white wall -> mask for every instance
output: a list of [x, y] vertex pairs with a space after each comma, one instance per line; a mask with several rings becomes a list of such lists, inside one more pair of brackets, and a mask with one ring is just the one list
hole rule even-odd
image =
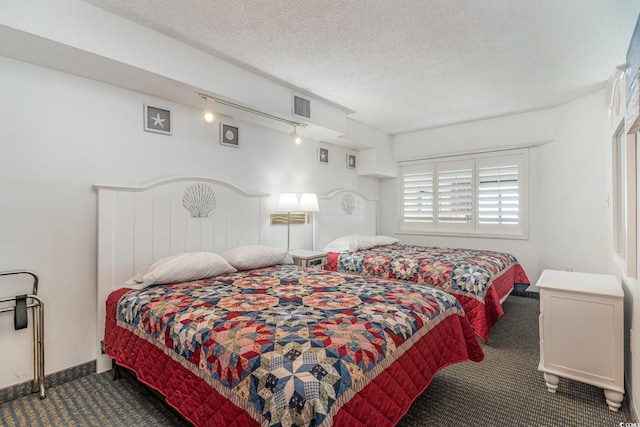
[[[606, 114], [603, 91], [598, 92], [556, 108], [401, 135], [394, 137], [392, 147], [395, 160], [405, 160], [471, 152], [475, 150], [487, 150], [531, 146], [529, 160], [529, 238], [525, 240], [470, 238], [420, 235], [396, 235], [405, 242], [441, 246], [477, 248], [510, 252], [518, 258], [533, 284], [543, 269], [564, 269], [569, 265], [575, 270], [605, 273], [609, 271], [610, 247], [610, 236], [607, 231], [606, 178], [608, 172], [606, 159]], [[394, 201], [381, 205], [382, 234], [395, 234], [398, 221], [397, 203], [398, 197], [397, 179], [384, 179], [380, 184], [381, 200]]]
[[393, 137], [393, 153], [395, 161], [399, 161], [456, 154], [474, 153], [482, 151], [530, 146], [550, 142], [555, 138], [555, 115], [553, 109], [548, 109], [528, 113], [512, 115], [479, 121], [466, 123], [423, 131], [397, 135]]
[[610, 139], [607, 126], [607, 110], [603, 90], [555, 109], [556, 123], [556, 142], [539, 147], [538, 179], [539, 256], [539, 269], [564, 269], [567, 265], [578, 271], [598, 273], [610, 273], [612, 243], [610, 219], [612, 207], [607, 204], [611, 171]]
[[[286, 133], [243, 122], [228, 121], [239, 126], [240, 148], [221, 146], [218, 141], [218, 125], [205, 124], [198, 110], [124, 89], [0, 57], [0, 116], [3, 122], [0, 131], [0, 270], [29, 269], [38, 272], [41, 282], [40, 293], [45, 302], [45, 361], [47, 374], [95, 360], [96, 236], [97, 197], [92, 185], [97, 184], [142, 184], [165, 177], [185, 175], [210, 177], [231, 183], [248, 192], [271, 193], [270, 204], [275, 208], [278, 193], [286, 191], [327, 193], [336, 188], [353, 188], [374, 198], [378, 193], [377, 179], [359, 176], [345, 165], [345, 150], [331, 145], [333, 160], [328, 166], [317, 163], [317, 142], [309, 140], [296, 147]], [[28, 381], [32, 375], [30, 330], [14, 331], [11, 314], [0, 315], [0, 388]], [[172, 110], [173, 136], [143, 132], [143, 106], [145, 102]], [[291, 247], [311, 247], [312, 226], [294, 226]], [[274, 227], [267, 232], [267, 244], [286, 247], [285, 228]], [[0, 297], [15, 295], [20, 291], [5, 279], [0, 284]], [[26, 284], [21, 293], [30, 291]]]

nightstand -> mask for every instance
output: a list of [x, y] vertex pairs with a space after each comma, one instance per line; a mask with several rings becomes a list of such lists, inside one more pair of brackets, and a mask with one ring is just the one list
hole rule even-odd
[[618, 280], [611, 275], [545, 270], [540, 277], [536, 286], [540, 288], [540, 363], [538, 369], [543, 372], [547, 387], [550, 392], [556, 392], [561, 377], [575, 380], [602, 388], [610, 410], [617, 411], [621, 404], [624, 394], [623, 300], [624, 294]]
[[327, 262], [327, 252], [308, 250], [299, 249], [290, 251], [290, 253], [293, 259], [293, 263], [298, 266], [315, 268], [322, 269]]

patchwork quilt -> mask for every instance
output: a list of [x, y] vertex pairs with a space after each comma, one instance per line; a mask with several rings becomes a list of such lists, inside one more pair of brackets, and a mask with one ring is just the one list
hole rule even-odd
[[[230, 425], [307, 426], [350, 425], [368, 425], [379, 416], [379, 425], [394, 425], [440, 368], [449, 364], [467, 360], [481, 361], [483, 355], [460, 305], [451, 295], [425, 286], [293, 266], [278, 266], [229, 274], [192, 282], [154, 286], [138, 291], [125, 289], [114, 292], [107, 300], [106, 353], [118, 363], [135, 371], [139, 379], [164, 394], [168, 402], [195, 425]], [[375, 413], [363, 401], [386, 399], [397, 400], [397, 396], [408, 396], [398, 402], [373, 406], [384, 413]]]
[[491, 328], [503, 313], [500, 300], [505, 297], [514, 289], [521, 291], [528, 287], [529, 280], [516, 258], [512, 254], [483, 250], [460, 249], [399, 244], [391, 244], [353, 252], [330, 254], [327, 269], [333, 270], [407, 281], [437, 288], [454, 295], [463, 306], [477, 334], [486, 340]]

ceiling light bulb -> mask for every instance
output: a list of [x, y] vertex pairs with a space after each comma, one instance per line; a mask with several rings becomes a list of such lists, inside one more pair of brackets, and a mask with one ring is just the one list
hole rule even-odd
[[208, 123], [213, 123], [215, 120], [215, 116], [213, 112], [210, 108], [210, 101], [208, 97], [204, 97], [206, 101], [206, 107], [203, 111], [203, 116], [204, 120]]
[[296, 145], [298, 145], [302, 144], [303, 141], [301, 137], [297, 134], [295, 125], [294, 128], [293, 132], [290, 133], [290, 136], [293, 141]]
[[215, 116], [213, 112], [209, 109], [208, 108], [204, 110], [203, 114], [204, 120], [208, 123], [213, 123], [215, 120]]

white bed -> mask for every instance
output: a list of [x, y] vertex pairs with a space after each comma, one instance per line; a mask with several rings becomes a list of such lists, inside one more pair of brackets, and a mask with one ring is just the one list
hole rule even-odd
[[[324, 250], [328, 243], [336, 250], [329, 250], [325, 268], [329, 270], [365, 275], [416, 283], [437, 288], [454, 295], [464, 308], [478, 336], [487, 341], [490, 330], [504, 313], [501, 304], [514, 290], [523, 291], [529, 284], [529, 279], [516, 258], [509, 253], [492, 251], [402, 244], [399, 240], [377, 235], [376, 216], [377, 202], [351, 190], [337, 190], [327, 195], [318, 197], [320, 210], [316, 217], [314, 233], [317, 237], [316, 250]], [[376, 239], [385, 243], [375, 243]]]
[[[342, 426], [395, 425], [440, 369], [453, 363], [483, 360], [484, 354], [460, 305], [450, 294], [422, 286], [283, 264], [287, 251], [273, 247], [284, 255], [279, 261], [182, 280], [156, 283], [138, 290], [130, 290], [124, 283], [156, 259], [182, 253], [207, 257], [206, 265], [233, 262], [219, 254], [227, 249], [263, 244], [268, 215], [264, 208], [266, 194], [249, 194], [221, 181], [204, 178], [172, 178], [141, 186], [96, 186], [99, 196], [97, 334], [108, 355], [98, 357], [98, 372], [111, 368], [111, 359], [134, 372], [138, 380], [161, 393], [167, 402], [194, 425], [299, 425]], [[338, 203], [359, 222], [357, 202], [348, 197]], [[193, 272], [191, 265], [181, 269]]]

